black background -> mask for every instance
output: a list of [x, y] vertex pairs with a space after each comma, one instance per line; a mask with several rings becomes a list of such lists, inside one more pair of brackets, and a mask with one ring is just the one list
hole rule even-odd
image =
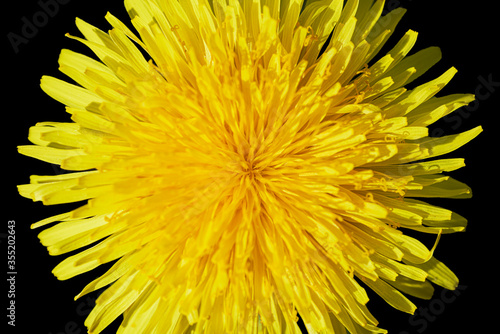
[[[439, 95], [480, 92], [481, 99], [476, 107], [437, 123], [433, 128], [435, 134], [451, 134], [468, 130], [481, 124], [485, 131], [476, 139], [449, 156], [466, 158], [467, 167], [450, 175], [472, 186], [474, 197], [469, 200], [440, 200], [433, 203], [449, 208], [470, 219], [466, 233], [444, 235], [435, 253], [436, 257], [447, 264], [460, 278], [461, 295], [445, 294], [438, 287], [432, 301], [413, 300], [419, 308], [416, 318], [394, 310], [375, 295], [367, 306], [380, 322], [380, 326], [395, 334], [434, 333], [496, 333], [498, 289], [498, 236], [500, 219], [498, 213], [498, 120], [500, 89], [500, 73], [498, 65], [499, 22], [493, 2], [480, 1], [470, 2], [417, 0], [411, 1], [388, 1], [386, 5], [388, 9], [400, 5], [409, 9], [389, 43], [390, 47], [410, 28], [419, 32], [419, 39], [414, 50], [436, 45], [443, 50], [443, 60], [418, 80], [419, 84], [436, 77], [453, 65], [459, 70], [455, 78]], [[62, 205], [49, 208], [20, 197], [14, 186], [29, 182], [30, 174], [49, 175], [61, 172], [57, 167], [18, 155], [15, 146], [28, 144], [27, 135], [29, 127], [40, 121], [70, 121], [62, 105], [45, 95], [39, 87], [40, 77], [46, 74], [64, 78], [57, 70], [57, 61], [60, 49], [65, 48], [91, 55], [91, 51], [64, 36], [68, 32], [74, 35], [79, 35], [74, 23], [77, 16], [104, 30], [110, 28], [103, 16], [109, 11], [126, 23], [128, 18], [121, 1], [60, 0], [60, 4], [45, 21], [38, 13], [42, 8], [37, 1], [4, 2], [2, 46], [4, 76], [2, 94], [3, 164], [2, 190], [7, 201], [2, 206], [1, 251], [2, 303], [1, 326], [7, 325], [7, 252], [6, 237], [8, 220], [16, 220], [16, 328], [8, 326], [7, 333], [77, 334], [86, 332], [83, 323], [98, 293], [92, 294], [77, 301], [72, 300], [88, 282], [104, 272], [104, 268], [64, 281], [58, 281], [49, 271], [66, 256], [50, 257], [36, 236], [40, 231], [30, 230], [29, 226], [40, 219], [72, 209], [76, 205]], [[19, 44], [17, 52], [7, 36], [22, 35], [23, 19], [33, 22], [34, 16], [38, 19], [39, 26], [24, 43]], [[118, 325], [116, 322], [103, 333], [114, 333]], [[423, 235], [422, 240], [432, 246], [433, 239]], [[483, 83], [489, 79], [498, 86], [490, 85], [490, 91]], [[428, 308], [428, 319], [421, 314]]]

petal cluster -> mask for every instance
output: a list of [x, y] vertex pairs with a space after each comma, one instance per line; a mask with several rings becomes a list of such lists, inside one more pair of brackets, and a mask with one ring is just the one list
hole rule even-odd
[[[454, 290], [459, 279], [432, 254], [441, 235], [465, 230], [466, 219], [448, 210], [425, 203], [418, 198], [469, 198], [472, 191], [464, 184], [444, 174], [465, 166], [463, 158], [434, 159], [462, 146], [482, 132], [480, 127], [458, 134], [436, 138], [429, 137], [427, 126], [474, 99], [469, 93], [435, 97], [457, 72], [453, 68], [429, 82], [408, 90], [407, 86], [440, 60], [440, 50], [434, 46], [409, 55], [418, 35], [410, 29], [386, 55], [376, 56], [392, 34], [405, 11], [399, 8], [381, 17], [384, 1], [358, 0], [239, 0], [124, 0], [136, 33], [109, 13], [106, 18], [113, 28], [106, 33], [77, 18], [76, 24], [84, 38], [68, 36], [90, 47], [97, 59], [64, 49], [59, 58], [60, 70], [75, 82], [70, 83], [44, 75], [40, 86], [51, 97], [64, 104], [72, 122], [42, 122], [30, 128], [29, 139], [34, 145], [19, 146], [19, 153], [60, 166], [71, 173], [31, 177], [31, 183], [19, 186], [20, 195], [48, 205], [85, 201], [80, 208], [34, 223], [36, 228], [58, 222], [38, 235], [52, 256], [83, 249], [62, 261], [53, 271], [58, 278], [65, 280], [110, 262], [109, 271], [86, 286], [78, 296], [106, 287], [86, 321], [90, 333], [98, 333], [123, 314], [119, 333], [301, 333], [296, 321], [299, 313], [309, 333], [384, 333], [368, 310], [366, 287], [373, 290], [395, 308], [412, 314], [416, 308], [409, 296], [427, 299], [433, 295], [432, 283]], [[404, 232], [408, 230], [436, 234], [436, 245], [431, 249]]]

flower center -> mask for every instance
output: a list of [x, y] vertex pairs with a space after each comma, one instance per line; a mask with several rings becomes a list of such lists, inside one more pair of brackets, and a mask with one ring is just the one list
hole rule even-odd
[[252, 178], [257, 171], [254, 165], [253, 161], [243, 161], [242, 164], [242, 172], [246, 175], [252, 176]]

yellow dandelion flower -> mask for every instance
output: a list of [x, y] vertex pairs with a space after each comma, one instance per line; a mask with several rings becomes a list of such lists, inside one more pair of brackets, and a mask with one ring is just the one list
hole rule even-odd
[[72, 122], [40, 122], [29, 130], [29, 140], [35, 145], [19, 146], [19, 153], [60, 166], [71, 173], [47, 176], [32, 175], [30, 184], [19, 185], [20, 195], [47, 205], [86, 201], [82, 207], [34, 223], [33, 228], [59, 222], [38, 235], [52, 256], [84, 248], [61, 262], [52, 272], [62, 281], [113, 261], [109, 270], [86, 286], [76, 298], [106, 286], [85, 323], [91, 333], [99, 333], [115, 319], [124, 314], [118, 333], [301, 333], [296, 321], [299, 314], [309, 333], [384, 333], [368, 310], [366, 287], [373, 290], [394, 308], [412, 314], [417, 307], [406, 297], [431, 298], [434, 283], [448, 289], [456, 288], [459, 279], [426, 246], [403, 232], [411, 230], [437, 235], [465, 230], [466, 219], [451, 211], [425, 203], [417, 198], [470, 198], [471, 190], [464, 184], [442, 173], [464, 167], [464, 159], [433, 159], [460, 147], [481, 133], [480, 127], [455, 135], [429, 138], [427, 126], [474, 99], [473, 95], [462, 94], [434, 97], [457, 73], [453, 67], [434, 80], [411, 89], [404, 88], [440, 60], [440, 50], [434, 46], [409, 55], [418, 35], [410, 29], [386, 55], [375, 58], [405, 12], [401, 7], [381, 17], [384, 1], [360, 0], [183, 0], [124, 0], [137, 34], [111, 14], [105, 16], [113, 28], [107, 33], [77, 18], [76, 23], [84, 38], [69, 36], [91, 48], [98, 60], [64, 49], [59, 58], [60, 70], [77, 83], [73, 84], [44, 75], [40, 87], [50, 96], [65, 105]]

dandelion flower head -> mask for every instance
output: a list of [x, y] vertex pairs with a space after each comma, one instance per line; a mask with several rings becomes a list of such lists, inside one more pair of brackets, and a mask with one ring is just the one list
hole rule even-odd
[[71, 172], [58, 175], [32, 175], [29, 184], [19, 186], [20, 195], [47, 205], [85, 201], [81, 207], [34, 223], [33, 228], [57, 223], [38, 234], [52, 256], [82, 249], [62, 261], [52, 272], [62, 281], [109, 263], [109, 270], [86, 286], [77, 297], [105, 287], [85, 323], [91, 333], [98, 333], [123, 314], [119, 333], [301, 333], [297, 321], [299, 314], [309, 333], [386, 333], [369, 311], [367, 289], [371, 289], [394, 308], [411, 314], [417, 308], [409, 298], [431, 298], [434, 284], [454, 290], [459, 279], [421, 241], [407, 235], [409, 230], [440, 235], [465, 230], [466, 219], [452, 211], [425, 203], [422, 198], [470, 198], [470, 187], [444, 174], [465, 166], [462, 158], [437, 158], [462, 146], [481, 132], [480, 127], [458, 134], [435, 138], [430, 137], [427, 126], [474, 99], [469, 93], [435, 97], [457, 72], [453, 67], [432, 81], [405, 89], [442, 57], [437, 46], [410, 53], [418, 34], [410, 29], [385, 55], [378, 55], [406, 11], [400, 7], [382, 16], [384, 0], [124, 0], [132, 25], [128, 26], [109, 13], [105, 16], [112, 28], [107, 33], [77, 18], [76, 24], [83, 37], [69, 36], [91, 48], [95, 58], [64, 49], [59, 56], [60, 70], [75, 82], [43, 76], [40, 87], [50, 96], [65, 105], [71, 122], [41, 122], [30, 128], [29, 139], [34, 145], [19, 146], [19, 153], [53, 164]]

